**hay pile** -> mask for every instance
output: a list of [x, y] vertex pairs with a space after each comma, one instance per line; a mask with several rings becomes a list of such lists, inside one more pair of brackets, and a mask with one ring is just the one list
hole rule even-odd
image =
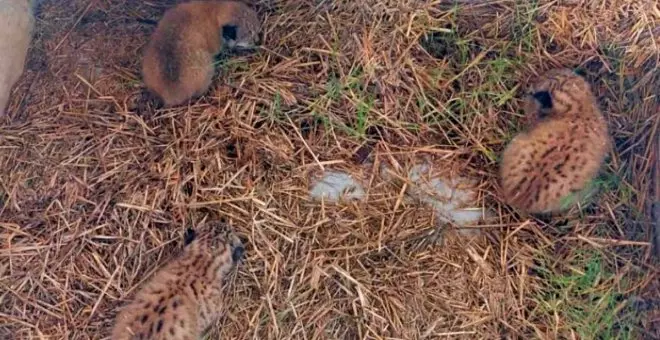
[[[310, 339], [567, 338], [658, 337], [660, 285], [650, 246], [649, 202], [653, 199], [653, 167], [658, 163], [660, 10], [652, 0], [562, 1], [425, 1], [401, 0], [327, 1], [297, 0], [262, 1], [256, 5], [266, 21], [265, 44], [258, 54], [237, 56], [222, 63], [215, 89], [190, 106], [156, 112], [143, 99], [139, 71], [141, 49], [153, 27], [137, 22], [138, 18], [157, 19], [173, 2], [53, 0], [43, 4], [26, 73], [15, 92], [8, 112], [17, 112], [0, 129], [0, 338], [84, 339], [105, 337], [117, 310], [145, 278], [178, 248], [184, 228], [206, 217], [225, 219], [249, 240], [246, 260], [233, 279], [227, 315], [212, 332], [224, 339]], [[560, 65], [583, 68], [593, 83], [611, 127], [616, 149], [603, 171], [601, 200], [563, 221], [544, 222], [519, 216], [498, 201], [495, 177], [499, 152], [523, 125], [517, 99], [522, 85], [541, 71]], [[309, 180], [322, 168], [361, 173], [365, 153], [377, 164], [385, 162], [406, 172], [417, 156], [446, 159], [447, 171], [481, 178], [480, 204], [497, 212], [497, 218], [483, 225], [484, 235], [467, 240], [448, 230], [439, 235], [431, 208], [401, 201], [405, 181], [371, 181], [366, 202], [322, 204], [308, 200]]]

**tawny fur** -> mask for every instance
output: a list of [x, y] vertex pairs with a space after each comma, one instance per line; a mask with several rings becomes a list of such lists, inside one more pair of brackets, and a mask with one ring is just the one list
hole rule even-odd
[[4, 116], [9, 100], [12, 88], [19, 79], [23, 72], [28, 48], [31, 42], [35, 22], [34, 15], [34, 8], [38, 2], [34, 0], [0, 0], [0, 117]]
[[[167, 11], [159, 23], [146, 48], [143, 60], [143, 78], [147, 87], [161, 98], [166, 106], [180, 105], [192, 98], [203, 95], [209, 89], [214, 73], [214, 58], [223, 48], [244, 47], [254, 46], [260, 30], [260, 23], [256, 12], [243, 3], [232, 1], [193, 1], [181, 4]], [[223, 41], [223, 27], [235, 27], [236, 40]]]
[[[525, 99], [525, 113], [532, 117], [530, 126], [527, 131], [516, 136], [504, 151], [500, 168], [500, 182], [506, 202], [519, 209], [531, 213], [555, 213], [563, 211], [573, 206], [585, 192], [586, 187], [597, 175], [605, 159], [610, 146], [607, 124], [600, 110], [596, 99], [589, 84], [585, 79], [568, 69], [561, 68], [549, 71], [531, 86], [530, 94]], [[544, 107], [538, 98], [547, 98], [552, 104], [548, 107]], [[544, 93], [550, 97], [539, 96]]]
[[228, 227], [215, 223], [204, 224], [202, 232], [196, 232], [195, 238], [185, 246], [181, 255], [165, 265], [138, 291], [133, 300], [122, 309], [117, 317], [111, 338], [112, 340], [165, 339], [173, 340], [198, 339], [224, 312], [224, 302], [223, 281], [242, 256], [243, 248], [241, 241]]

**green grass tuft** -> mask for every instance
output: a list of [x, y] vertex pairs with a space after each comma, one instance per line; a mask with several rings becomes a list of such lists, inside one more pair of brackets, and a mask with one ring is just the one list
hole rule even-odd
[[548, 265], [550, 261], [537, 268], [541, 274], [543, 287], [538, 294], [537, 298], [539, 311], [547, 318], [556, 320], [555, 324], [559, 329], [559, 334], [568, 334], [573, 331], [582, 339], [633, 339], [639, 322], [637, 313], [629, 306], [629, 302], [621, 291], [626, 288], [624, 282], [616, 282], [619, 278], [608, 269], [601, 255], [594, 251], [586, 250], [577, 252], [574, 257], [561, 266], [566, 269], [560, 273], [543, 266]]

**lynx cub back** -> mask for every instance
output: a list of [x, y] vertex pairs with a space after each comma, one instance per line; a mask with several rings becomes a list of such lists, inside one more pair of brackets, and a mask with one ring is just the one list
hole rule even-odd
[[185, 237], [185, 244], [182, 254], [168, 263], [161, 269], [138, 291], [133, 300], [122, 309], [117, 317], [111, 339], [116, 340], [158, 339], [197, 340], [223, 313], [223, 280], [241, 258], [244, 250], [241, 240], [227, 227], [218, 223], [207, 223], [199, 231], [187, 230]]
[[530, 213], [548, 213], [559, 212], [568, 208], [575, 204], [586, 188], [588, 183], [594, 179], [603, 163], [610, 146], [607, 125], [590, 86], [586, 80], [569, 69], [562, 68], [548, 71], [531, 87], [531, 91], [525, 99], [525, 114], [531, 117], [531, 125], [528, 130], [516, 136], [504, 150], [500, 167], [500, 181], [505, 201], [512, 206]]

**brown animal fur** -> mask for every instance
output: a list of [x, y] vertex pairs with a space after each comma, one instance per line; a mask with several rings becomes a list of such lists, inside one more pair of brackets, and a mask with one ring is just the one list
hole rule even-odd
[[[243, 3], [234, 1], [191, 1], [177, 6], [167, 11], [159, 23], [146, 48], [143, 60], [143, 78], [147, 87], [161, 98], [166, 106], [180, 105], [190, 99], [204, 94], [210, 86], [214, 72], [214, 56], [220, 52], [224, 45], [229, 48], [237, 47], [251, 47], [256, 41], [261, 26], [256, 12]], [[235, 39], [223, 40], [223, 30], [227, 28], [235, 29], [236, 35]]]
[[116, 340], [158, 339], [162, 340], [167, 339], [171, 340], [198, 339], [223, 313], [223, 282], [225, 277], [241, 258], [243, 253], [243, 247], [239, 238], [226, 226], [216, 223], [206, 223], [201, 233], [190, 230], [186, 232], [186, 244], [181, 255], [165, 265], [138, 291], [133, 301], [126, 305], [117, 316], [111, 339]]
[[527, 115], [531, 115], [532, 124], [528, 130], [515, 137], [504, 151], [500, 168], [500, 182], [506, 203], [529, 213], [551, 213], [563, 211], [576, 203], [576, 199], [583, 195], [588, 183], [594, 179], [603, 163], [610, 146], [607, 125], [590, 86], [586, 80], [569, 69], [560, 68], [547, 71], [531, 88], [531, 93], [525, 98], [525, 110]]

